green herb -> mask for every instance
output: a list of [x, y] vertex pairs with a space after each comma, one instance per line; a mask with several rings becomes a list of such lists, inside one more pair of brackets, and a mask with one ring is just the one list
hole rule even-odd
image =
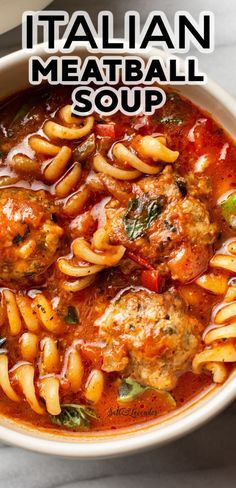
[[121, 402], [128, 402], [133, 400], [140, 395], [145, 392], [148, 388], [147, 386], [143, 386], [131, 378], [128, 378], [124, 379], [119, 388], [119, 394], [118, 401]]
[[165, 222], [163, 222], [165, 226], [165, 228], [173, 233], [176, 233], [177, 231], [176, 227], [171, 223], [166, 220], [163, 221]]
[[159, 123], [166, 124], [170, 124], [181, 125], [183, 123], [183, 119], [179, 117], [167, 116], [162, 117], [156, 118], [156, 121]]
[[30, 97], [28, 101], [23, 104], [16, 113], [8, 128], [8, 131], [10, 128], [10, 130], [18, 123], [22, 121], [26, 116], [34, 107], [36, 103], [36, 99], [33, 95], [32, 97]]
[[18, 234], [12, 239], [12, 243], [17, 246], [27, 238], [30, 233], [30, 230], [28, 225], [27, 228], [23, 236], [19, 234]]
[[136, 381], [133, 379], [129, 377], [129, 378], [124, 379], [122, 383], [119, 388], [119, 392], [118, 401], [120, 403], [130, 402], [137, 398], [138, 396], [142, 395], [145, 391], [150, 390], [154, 390], [166, 396], [169, 402], [172, 407], [176, 407], [176, 403], [174, 397], [168, 392], [160, 390], [157, 389], [146, 385], [145, 386], [140, 384]]
[[139, 237], [145, 234], [145, 232], [151, 225], [155, 221], [157, 217], [162, 211], [163, 206], [160, 199], [155, 199], [151, 200], [145, 195], [141, 197], [133, 199], [129, 202], [127, 210], [123, 218], [125, 231], [130, 240], [134, 240]]
[[227, 196], [229, 197], [221, 203], [221, 208], [222, 214], [228, 225], [234, 229], [236, 229], [236, 191]]
[[94, 410], [83, 405], [75, 404], [64, 404], [61, 408], [61, 413], [58, 415], [52, 415], [51, 418], [52, 423], [56, 425], [63, 426], [70, 429], [88, 429], [90, 425], [90, 420], [99, 418], [95, 414]]
[[77, 311], [75, 307], [73, 306], [69, 306], [67, 310], [67, 314], [64, 319], [66, 323], [71, 324], [77, 324], [79, 323], [79, 319]]

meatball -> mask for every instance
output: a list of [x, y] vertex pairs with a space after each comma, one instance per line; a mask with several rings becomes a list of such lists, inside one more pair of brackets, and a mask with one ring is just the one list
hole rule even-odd
[[172, 390], [176, 385], [179, 375], [189, 369], [193, 358], [200, 346], [202, 326], [198, 320], [188, 313], [186, 304], [174, 288], [163, 294], [157, 294], [144, 289], [137, 289], [133, 288], [125, 292], [111, 302], [103, 315], [95, 323], [99, 328], [100, 337], [106, 344], [103, 350], [103, 370], [107, 372], [119, 371], [131, 376], [137, 381], [144, 385], [148, 385], [163, 390]]
[[[185, 282], [192, 280], [206, 270], [211, 252], [210, 246], [215, 240], [217, 229], [216, 223], [212, 223], [206, 203], [208, 188], [203, 178], [196, 182], [193, 177], [189, 176], [184, 179], [174, 172], [172, 168], [167, 167], [159, 177], [145, 177], [133, 185], [133, 194], [127, 206], [122, 208], [120, 203], [113, 198], [106, 206], [106, 228], [112, 243], [121, 243], [127, 248], [143, 257], [156, 267], [162, 266], [171, 272], [173, 278]], [[177, 266], [181, 257], [181, 266]]]
[[55, 220], [55, 206], [47, 197], [45, 191], [33, 191], [22, 188], [11, 188], [1, 190], [0, 195], [0, 282], [4, 284], [8, 283], [21, 282], [27, 283], [27, 281], [37, 282], [37, 277], [42, 275], [54, 261], [63, 231], [53, 220]]

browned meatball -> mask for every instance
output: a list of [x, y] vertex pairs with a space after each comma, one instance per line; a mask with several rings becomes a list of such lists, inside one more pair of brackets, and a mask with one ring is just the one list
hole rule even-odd
[[60, 239], [64, 231], [53, 221], [55, 209], [55, 205], [48, 199], [44, 191], [38, 191], [36, 192], [22, 188], [10, 188], [1, 190], [0, 195], [0, 282], [4, 284], [17, 281], [21, 282], [34, 281], [38, 276], [42, 275], [53, 262], [56, 256], [56, 252], [60, 244]]
[[191, 362], [199, 347], [202, 327], [198, 320], [188, 313], [185, 303], [174, 289], [162, 294], [158, 294], [142, 289], [131, 289], [112, 302], [108, 307], [103, 316], [95, 322], [100, 328], [100, 336], [106, 343], [103, 353], [103, 370], [109, 372], [118, 371], [130, 374], [136, 380], [142, 384], [157, 388], [161, 390], [172, 390], [175, 386], [180, 375], [190, 368]]
[[[209, 245], [213, 243], [216, 236], [217, 227], [211, 220], [206, 201], [206, 195], [208, 190], [205, 179], [200, 179], [197, 184], [191, 176], [184, 179], [174, 172], [171, 167], [167, 167], [159, 177], [145, 177], [133, 185], [133, 193], [128, 205], [122, 207], [118, 200], [113, 199], [106, 205], [107, 228], [111, 242], [120, 243], [132, 251], [137, 253], [155, 266], [166, 265], [172, 274], [172, 278], [184, 281], [190, 281], [206, 269], [210, 256], [211, 251]], [[180, 249], [182, 254], [176, 257]], [[181, 265], [179, 269], [179, 256], [181, 260]]]

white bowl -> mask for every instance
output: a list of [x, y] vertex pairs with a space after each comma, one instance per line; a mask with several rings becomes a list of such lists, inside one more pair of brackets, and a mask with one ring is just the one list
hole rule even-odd
[[[40, 452], [67, 457], [88, 458], [96, 458], [126, 455], [169, 442], [193, 430], [206, 422], [226, 407], [236, 396], [236, 371], [234, 371], [222, 386], [212, 386], [199, 397], [181, 409], [163, 418], [142, 425], [120, 430], [116, 432], [112, 431], [100, 433], [82, 433], [77, 436], [68, 434], [68, 436], [51, 434], [24, 426], [5, 418], [0, 417], [0, 439], [5, 442], [10, 443], [28, 449]], [[212, 113], [214, 117], [232, 136], [236, 136], [235, 118], [236, 114], [236, 101], [215, 83], [209, 80], [205, 86], [178, 86], [178, 90], [204, 110]], [[27, 75], [27, 63], [29, 54], [25, 51], [19, 51], [0, 59], [0, 87], [1, 99], [28, 86]], [[146, 61], [149, 56], [157, 55], [166, 58], [168, 54], [157, 50], [151, 50], [142, 56]], [[87, 52], [84, 44], [80, 42], [80, 46], [75, 53], [86, 58]], [[39, 45], [34, 50], [34, 54], [47, 58], [48, 54], [43, 53], [43, 45]], [[128, 54], [122, 51], [122, 55]]]
[[47, 6], [53, 1], [51, 0], [34, 0], [33, 5], [31, 0], [0, 0], [0, 10], [1, 14], [0, 19], [0, 35], [12, 29], [21, 23], [22, 19], [22, 15], [24, 11], [34, 9], [35, 11], [44, 9]]

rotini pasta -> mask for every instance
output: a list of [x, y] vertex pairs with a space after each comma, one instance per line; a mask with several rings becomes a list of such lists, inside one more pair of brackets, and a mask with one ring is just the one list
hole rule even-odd
[[81, 171], [82, 173], [81, 167], [79, 163], [75, 163], [70, 170], [66, 173], [61, 181], [56, 184], [55, 190], [56, 196], [59, 198], [64, 198], [68, 196], [71, 193], [72, 189], [76, 187], [81, 177]]
[[82, 187], [80, 190], [72, 195], [68, 199], [65, 203], [63, 209], [66, 214], [70, 216], [73, 216], [78, 214], [81, 212], [89, 198], [91, 193], [90, 189], [86, 186]]
[[52, 183], [56, 182], [59, 177], [61, 177], [64, 172], [71, 157], [71, 150], [70, 148], [66, 146], [62, 146], [62, 147], [53, 160], [48, 166], [45, 171], [44, 174], [45, 179], [51, 183]]
[[[80, 180], [82, 171], [80, 163], [76, 161], [71, 167], [72, 152], [70, 148], [65, 145], [61, 147], [51, 142], [51, 139], [65, 139], [70, 140], [79, 139], [89, 134], [93, 127], [94, 121], [93, 117], [88, 117], [83, 125], [81, 120], [71, 115], [71, 105], [66, 105], [59, 112], [59, 116], [64, 124], [70, 125], [70, 127], [60, 125], [52, 121], [47, 121], [44, 126], [44, 133], [50, 140], [46, 139], [40, 135], [34, 135], [29, 138], [28, 142], [30, 147], [38, 154], [46, 156], [53, 156], [53, 160], [47, 165], [43, 172], [44, 177], [47, 182], [51, 184], [55, 183], [55, 194], [60, 199], [66, 198], [76, 189]], [[34, 173], [39, 169], [39, 164], [26, 156], [16, 155], [13, 159], [14, 164], [18, 164], [17, 168], [22, 172], [27, 170], [31, 164], [30, 171]], [[88, 188], [82, 192], [82, 203], [79, 205], [79, 199], [75, 197], [64, 205], [65, 212], [71, 214], [70, 212], [75, 213], [81, 206], [86, 199], [85, 197], [88, 193]], [[81, 127], [77, 127], [79, 124]]]
[[36, 135], [29, 137], [29, 144], [32, 149], [37, 153], [42, 154], [48, 156], [56, 156], [59, 152], [61, 149], [61, 147], [53, 144], [46, 139], [45, 139], [40, 136]]
[[[205, 275], [201, 282], [201, 278], [197, 280], [197, 283], [210, 291], [221, 294], [224, 291], [225, 297], [222, 303], [217, 307], [213, 314], [213, 319], [214, 323], [208, 328], [204, 334], [204, 340], [206, 347], [203, 351], [196, 355], [193, 361], [193, 372], [198, 373], [205, 368], [212, 372], [215, 383], [222, 383], [227, 378], [227, 371], [225, 363], [236, 362], [236, 324], [233, 322], [236, 318], [236, 290], [234, 286], [230, 285], [225, 288], [226, 282], [226, 278], [221, 276], [219, 281], [212, 279], [212, 275]], [[223, 268], [230, 271], [234, 271], [234, 266], [232, 263], [233, 256], [229, 254], [216, 254], [211, 260], [211, 266], [219, 268]], [[234, 253], [234, 241], [226, 245], [227, 252]]]
[[153, 175], [157, 174], [160, 172], [161, 168], [160, 166], [153, 166], [144, 162], [139, 158], [129, 149], [123, 144], [121, 143], [117, 143], [113, 148], [113, 155], [117, 161], [128, 164], [132, 167], [134, 168], [141, 173]]
[[[62, 366], [61, 368], [59, 354], [55, 341], [50, 337], [45, 337], [40, 343], [35, 341], [35, 334], [29, 333], [25, 333], [21, 338], [20, 348], [24, 362], [20, 361], [10, 370], [8, 368], [8, 358], [6, 354], [0, 354], [0, 386], [8, 398], [13, 401], [19, 402], [22, 394], [32, 409], [38, 414], [42, 415], [46, 412], [40, 402], [40, 398], [44, 400], [47, 413], [53, 415], [57, 415], [61, 412], [60, 393], [60, 386], [66, 381], [68, 387], [72, 393], [77, 393], [81, 390], [84, 374], [84, 368], [80, 353], [74, 347], [70, 347], [66, 352]], [[100, 400], [104, 386], [104, 374], [99, 370], [92, 370], [84, 386], [84, 395], [87, 401], [94, 404]], [[26, 357], [32, 361], [37, 355], [39, 356], [38, 367], [38, 371], [30, 362], [26, 362]], [[17, 394], [11, 384], [12, 381], [20, 390], [20, 394]]]
[[[99, 172], [104, 173], [119, 180], [132, 180], [138, 178], [143, 173], [151, 175], [159, 174], [161, 166], [154, 166], [141, 160], [138, 156], [122, 143], [116, 143], [113, 147], [112, 154], [116, 162], [129, 165], [129, 166], [134, 168], [133, 170], [129, 169], [122, 169], [110, 163], [100, 154], [96, 154], [93, 160], [94, 169]], [[155, 162], [159, 161], [173, 163], [178, 158], [179, 154], [177, 151], [172, 151], [166, 147], [166, 137], [159, 137], [155, 138], [151, 136], [145, 136], [138, 138], [135, 143], [135, 148], [140, 155], [145, 158], [150, 158]]]
[[21, 355], [23, 359], [23, 360], [31, 362], [35, 360], [38, 354], [38, 346], [39, 340], [38, 335], [35, 334], [31, 332], [26, 332], [21, 336], [20, 341], [20, 345]]
[[221, 268], [225, 269], [231, 272], [236, 273], [236, 242], [233, 240], [228, 242], [223, 246], [222, 253], [221, 251], [213, 256], [213, 257], [210, 262], [211, 267]]
[[92, 370], [87, 380], [86, 386], [85, 389], [85, 396], [87, 400], [88, 401], [95, 404], [98, 403], [102, 395], [103, 390], [104, 386], [104, 374], [99, 370], [93, 369], [95, 370]]
[[141, 175], [140, 171], [136, 170], [126, 170], [115, 167], [111, 164], [107, 162], [105, 158], [102, 155], [98, 154], [94, 157], [93, 163], [94, 167], [95, 170], [99, 172], [104, 173], [115, 178], [119, 180], [131, 180], [135, 179]]
[[115, 266], [120, 262], [125, 252], [124, 246], [117, 246], [109, 244], [109, 238], [104, 229], [100, 228], [93, 234], [92, 245], [83, 238], [78, 238], [73, 241], [72, 248], [73, 255], [76, 259], [83, 260], [83, 264], [71, 264], [69, 259], [61, 258], [58, 261], [59, 270], [64, 274], [73, 277], [82, 278], [74, 282], [65, 282], [63, 286], [65, 290], [73, 292], [81, 290], [91, 284], [94, 276], [105, 267]]
[[144, 136], [142, 137], [138, 137], [135, 142], [135, 147], [140, 156], [150, 158], [155, 162], [162, 161], [167, 163], [171, 163], [175, 162], [179, 155], [179, 151], [173, 151], [166, 146], [166, 137], [160, 137]]
[[5, 307], [6, 316], [9, 326], [9, 332], [11, 336], [17, 335], [24, 329], [26, 329], [33, 334], [38, 332], [42, 327], [47, 330], [53, 333], [59, 333], [62, 329], [62, 325], [57, 315], [53, 310], [49, 300], [41, 293], [36, 294], [35, 299], [30, 299], [29, 297], [15, 294], [10, 290], [4, 289], [2, 293], [2, 307]]
[[39, 175], [40, 173], [40, 166], [39, 162], [30, 158], [24, 154], [17, 153], [14, 157], [13, 155], [11, 166], [16, 172], [22, 175]]
[[[44, 409], [40, 404], [36, 396], [34, 381], [34, 372], [35, 374], [34, 366], [27, 363], [21, 362], [13, 367], [11, 371], [11, 377], [17, 384], [27, 401], [35, 412], [39, 414], [44, 414]], [[11, 400], [16, 402], [20, 402], [20, 396], [17, 394], [15, 392], [11, 385], [9, 372], [8, 369], [8, 357], [3, 353], [0, 357], [0, 385], [7, 397]]]
[[[89, 134], [93, 128], [94, 122], [94, 117], [89, 117], [85, 120], [85, 124], [79, 128], [63, 126], [55, 122], [51, 121], [46, 122], [43, 129], [46, 135], [51, 139], [61, 139], [72, 140], [79, 139]], [[77, 125], [82, 123], [78, 120]]]

